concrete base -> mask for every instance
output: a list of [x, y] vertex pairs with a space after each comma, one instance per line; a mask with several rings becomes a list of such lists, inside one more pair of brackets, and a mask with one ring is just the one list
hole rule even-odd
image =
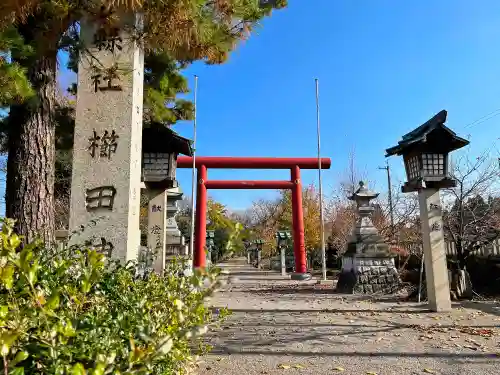
[[306, 281], [311, 280], [312, 276], [311, 274], [307, 273], [292, 273], [291, 276], [291, 280], [293, 280]]
[[334, 280], [318, 280], [316, 284], [319, 285], [321, 285], [332, 286], [332, 288], [334, 284]]

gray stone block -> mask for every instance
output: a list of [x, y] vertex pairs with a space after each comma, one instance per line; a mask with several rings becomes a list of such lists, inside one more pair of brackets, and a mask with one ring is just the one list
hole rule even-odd
[[373, 293], [373, 289], [372, 285], [365, 285], [364, 287], [365, 293], [369, 294]]
[[365, 284], [368, 283], [368, 276], [364, 275], [363, 275], [359, 277], [359, 283]]
[[364, 294], [365, 293], [364, 286], [360, 284], [357, 284], [354, 288], [354, 293], [360, 294]]
[[384, 287], [383, 285], [375, 284], [376, 285], [372, 285], [372, 288], [374, 292], [379, 292], [383, 291]]

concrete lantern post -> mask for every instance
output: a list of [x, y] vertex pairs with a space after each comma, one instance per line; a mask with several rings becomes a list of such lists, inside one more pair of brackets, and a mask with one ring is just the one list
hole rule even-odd
[[290, 231], [285, 231], [281, 230], [276, 232], [277, 244], [277, 248], [279, 252], [280, 256], [281, 274], [282, 276], [286, 276], [286, 251], [290, 244], [292, 237]]
[[386, 157], [394, 155], [403, 156], [408, 181], [402, 187], [403, 192], [418, 192], [420, 209], [427, 292], [430, 310], [438, 312], [451, 310], [450, 292], [442, 218], [442, 212], [439, 193], [440, 189], [453, 187], [457, 184], [448, 174], [448, 153], [468, 145], [469, 141], [459, 137], [450, 129], [444, 125], [447, 117], [447, 112], [443, 110], [425, 123], [401, 138], [397, 145], [386, 150]]

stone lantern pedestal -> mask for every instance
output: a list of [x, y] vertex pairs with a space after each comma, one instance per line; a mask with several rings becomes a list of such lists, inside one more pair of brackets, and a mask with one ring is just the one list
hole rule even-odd
[[344, 293], [358, 293], [362, 294], [381, 293], [388, 294], [393, 293], [399, 288], [400, 280], [394, 261], [394, 256], [390, 253], [388, 245], [384, 241], [373, 224], [371, 218], [374, 209], [369, 202], [380, 194], [369, 191], [361, 181], [360, 186], [350, 199], [356, 201], [358, 210], [358, 217], [351, 237], [348, 242], [347, 249], [342, 259], [342, 270], [337, 285], [337, 291]]
[[166, 253], [167, 257], [173, 257], [186, 256], [188, 255], [184, 237], [179, 229], [175, 218], [178, 212], [177, 202], [182, 199], [183, 194], [180, 188], [178, 187], [167, 190], [167, 215], [165, 231], [166, 231]]

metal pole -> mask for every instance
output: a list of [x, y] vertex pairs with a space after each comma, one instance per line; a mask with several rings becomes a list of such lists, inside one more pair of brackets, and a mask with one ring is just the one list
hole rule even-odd
[[191, 195], [192, 199], [191, 208], [191, 217], [190, 240], [190, 257], [193, 263], [194, 261], [194, 242], [195, 220], [195, 203], [196, 181], [196, 141], [197, 119], [197, 98], [198, 80], [198, 76], [194, 76], [195, 81], [194, 96], [193, 126], [193, 155], [192, 159], [193, 163], [192, 168], [192, 188]]
[[418, 303], [422, 302], [421, 301], [422, 282], [423, 275], [424, 259], [424, 254], [422, 251], [422, 255], [420, 269], [419, 284], [418, 299]]
[[390, 167], [388, 163], [388, 161], [386, 161], [387, 174], [388, 184], [388, 193], [389, 205], [390, 213], [391, 231], [391, 235], [394, 241], [394, 234], [395, 236], [394, 229], [394, 214], [393, 209], [392, 188], [390, 171]]
[[317, 141], [318, 163], [319, 190], [320, 219], [320, 230], [321, 244], [322, 266], [322, 276], [323, 280], [327, 281], [326, 268], [326, 256], [325, 247], [324, 224], [323, 199], [322, 186], [322, 176], [321, 153], [320, 130], [320, 123], [319, 100], [319, 80], [315, 78], [316, 94], [317, 132]]
[[385, 167], [379, 167], [379, 169], [383, 169], [386, 170], [387, 175], [388, 189], [388, 198], [390, 218], [391, 232], [391, 240], [394, 240], [394, 219], [393, 206], [392, 193], [392, 189], [390, 171], [390, 167], [388, 163], [388, 161], [385, 162], [387, 163]]

